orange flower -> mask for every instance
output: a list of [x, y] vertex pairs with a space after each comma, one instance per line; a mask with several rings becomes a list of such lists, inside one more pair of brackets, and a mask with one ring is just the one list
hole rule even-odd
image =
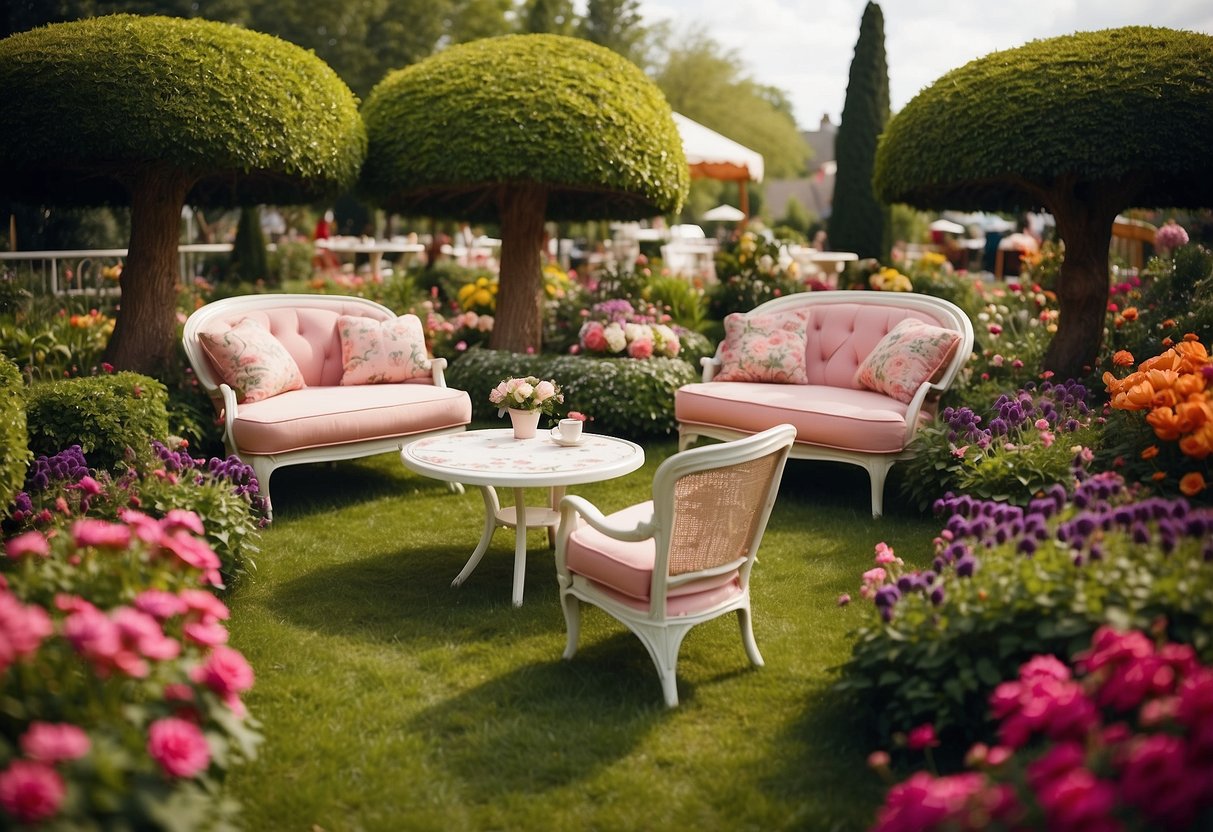
[[1183, 339], [1184, 342], [1199, 342], [1199, 336], [1195, 333], [1190, 332], [1184, 334]]
[[1206, 488], [1206, 483], [1203, 476], [1200, 472], [1192, 472], [1185, 475], [1180, 482], [1180, 489], [1182, 493], [1189, 497], [1194, 497]]
[[1167, 349], [1166, 351], [1143, 362], [1140, 367], [1140, 371], [1159, 370], [1178, 370], [1180, 365], [1180, 358], [1174, 349]]
[[1113, 357], [1113, 364], [1120, 367], [1131, 366], [1135, 363], [1133, 355], [1128, 350], [1118, 350]]
[[1171, 441], [1178, 439], [1183, 433], [1179, 420], [1175, 412], [1169, 408], [1154, 408], [1146, 417], [1146, 421], [1154, 428], [1156, 436], [1160, 439]]
[[1179, 444], [1180, 450], [1186, 455], [1196, 459], [1206, 459], [1213, 450], [1213, 422], [1207, 422], [1190, 435], [1183, 438]]
[[1206, 381], [1202, 373], [1187, 373], [1180, 376], [1177, 380], [1173, 388], [1178, 395], [1184, 398], [1199, 396], [1203, 393], [1206, 387]]
[[1162, 471], [1157, 471], [1152, 474], [1152, 480], [1157, 481], [1155, 482], [1161, 481], [1166, 478], [1166, 473]]
[[1173, 339], [1169, 337], [1163, 338], [1162, 344], [1167, 347], [1171, 347], [1174, 343]]
[[1190, 339], [1185, 335], [1185, 340], [1172, 347], [1175, 353], [1187, 361], [1192, 369], [1203, 365], [1209, 362], [1210, 357], [1204, 345], [1197, 339]]
[[1173, 388], [1164, 388], [1156, 391], [1152, 404], [1155, 408], [1162, 407], [1174, 408], [1180, 403], [1180, 398]]
[[1112, 402], [1113, 408], [1125, 410], [1142, 410], [1151, 407], [1153, 403], [1155, 392], [1149, 381], [1144, 379], [1117, 393]]
[[1125, 382], [1113, 376], [1111, 372], [1105, 371], [1102, 378], [1108, 392], [1113, 393], [1119, 392], [1123, 389]]
[[1125, 320], [1130, 321], [1136, 320], [1139, 314], [1136, 307], [1128, 307], [1121, 313]]
[[1157, 457], [1160, 452], [1157, 445], [1150, 445], [1141, 451], [1140, 457], [1144, 460], [1148, 460]]

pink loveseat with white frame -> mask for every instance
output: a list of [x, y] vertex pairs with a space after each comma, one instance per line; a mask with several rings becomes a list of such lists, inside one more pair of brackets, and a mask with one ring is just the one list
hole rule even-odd
[[[463, 431], [472, 418], [468, 393], [445, 386], [445, 359], [433, 358], [430, 375], [396, 383], [340, 385], [345, 370], [337, 320], [344, 315], [389, 322], [398, 316], [382, 304], [356, 297], [301, 294], [268, 294], [226, 298], [203, 306], [188, 317], [183, 332], [184, 347], [193, 370], [224, 422], [224, 446], [254, 468], [262, 494], [269, 503], [271, 474], [278, 467], [310, 462], [343, 460], [399, 450], [405, 442], [428, 435]], [[253, 402], [239, 403], [232, 387], [225, 383], [199, 337], [202, 332], [221, 333], [237, 326], [247, 318], [266, 328], [294, 359], [302, 376], [303, 386]]]
[[[796, 427], [797, 437], [790, 454], [792, 458], [846, 462], [866, 468], [870, 476], [872, 516], [882, 515], [884, 482], [894, 463], [907, 457], [907, 449], [921, 423], [934, 417], [939, 396], [949, 388], [971, 355], [974, 337], [971, 321], [960, 308], [943, 299], [921, 294], [868, 291], [822, 291], [799, 293], [771, 300], [745, 314], [759, 316], [801, 309], [809, 310], [805, 341], [805, 373], [808, 384], [713, 380], [721, 366], [721, 346], [713, 358], [703, 358], [703, 381], [683, 386], [676, 394], [675, 416], [679, 424], [679, 448], [684, 449], [702, 437], [733, 440], [787, 422]], [[957, 332], [956, 347], [935, 374], [917, 386], [907, 403], [864, 386], [855, 379], [858, 368], [888, 333], [907, 317]]]

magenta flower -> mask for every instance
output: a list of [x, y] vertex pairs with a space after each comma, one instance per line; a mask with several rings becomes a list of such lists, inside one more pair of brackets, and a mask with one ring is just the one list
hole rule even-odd
[[62, 777], [50, 766], [45, 763], [19, 759], [12, 762], [0, 775], [0, 808], [20, 823], [35, 824], [51, 818], [58, 812], [66, 793], [66, 788]]
[[912, 750], [922, 750], [940, 745], [933, 724], [927, 723], [916, 727], [909, 732], [907, 736], [907, 747]]
[[85, 475], [78, 480], [75, 487], [79, 489], [88, 496], [95, 496], [101, 494], [103, 490], [99, 482], [89, 475]]
[[191, 778], [205, 770], [210, 765], [210, 750], [202, 731], [192, 723], [176, 717], [168, 717], [156, 721], [150, 726], [147, 747], [150, 755], [170, 777]]
[[49, 616], [44, 609], [36, 605], [24, 605], [6, 589], [0, 591], [0, 674], [15, 661], [36, 653], [44, 639], [53, 632], [53, 625]]
[[228, 641], [229, 635], [228, 630], [223, 625], [216, 622], [193, 621], [185, 624], [183, 628], [183, 633], [186, 638], [195, 643], [208, 648], [224, 644]]
[[162, 527], [167, 533], [180, 529], [185, 529], [196, 535], [202, 535], [206, 532], [196, 512], [172, 508], [160, 522]]
[[21, 748], [25, 755], [31, 759], [54, 765], [57, 762], [76, 759], [85, 756], [90, 749], [91, 743], [86, 732], [77, 726], [69, 723], [49, 723], [36, 721], [31, 724], [20, 739]]
[[93, 546], [118, 550], [125, 549], [130, 544], [131, 532], [129, 527], [123, 524], [111, 523], [105, 521], [92, 519], [83, 519], [73, 524], [72, 529], [73, 538], [76, 546], [83, 547]]
[[162, 590], [149, 589], [142, 592], [135, 598], [134, 603], [135, 608], [161, 621], [177, 616], [185, 614], [189, 608], [186, 602], [177, 594]]
[[187, 606], [190, 613], [198, 616], [203, 620], [227, 620], [230, 615], [228, 607], [212, 593], [206, 590], [186, 589], [179, 592], [179, 597]]
[[209, 688], [218, 695], [239, 715], [244, 715], [244, 707], [238, 695], [252, 687], [255, 673], [239, 651], [222, 645], [214, 648], [203, 665], [196, 667], [191, 673], [191, 678], [196, 682]]
[[5, 543], [5, 553], [9, 558], [18, 559], [29, 554], [45, 557], [51, 553], [46, 537], [40, 532], [34, 530], [18, 535]]
[[847, 593], [843, 593], [838, 596], [837, 604], [840, 608], [849, 604], [851, 600], [851, 596]]

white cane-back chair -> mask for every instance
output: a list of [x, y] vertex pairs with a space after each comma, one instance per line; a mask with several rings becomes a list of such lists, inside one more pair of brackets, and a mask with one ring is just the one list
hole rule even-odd
[[691, 627], [736, 610], [746, 655], [755, 666], [764, 665], [752, 632], [749, 578], [777, 493], [784, 466], [797, 431], [785, 423], [744, 439], [679, 452], [660, 465], [653, 480], [653, 499], [606, 516], [582, 497], [563, 498], [556, 547], [557, 574], [567, 630], [566, 660], [577, 652], [581, 602], [598, 606], [638, 635], [656, 665], [667, 706], [677, 706], [676, 666], [680, 645]]

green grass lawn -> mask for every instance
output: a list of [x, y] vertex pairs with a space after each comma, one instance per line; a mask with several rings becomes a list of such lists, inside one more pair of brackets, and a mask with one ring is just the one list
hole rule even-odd
[[[257, 761], [233, 772], [229, 784], [245, 807], [248, 828], [257, 830], [792, 829], [861, 829], [870, 823], [884, 786], [864, 765], [869, 750], [864, 714], [830, 691], [831, 669], [849, 655], [848, 633], [866, 613], [858, 604], [839, 609], [837, 594], [856, 591], [878, 541], [885, 540], [909, 560], [925, 561], [937, 523], [896, 509], [896, 483], [889, 483], [890, 516], [871, 519], [866, 474], [848, 466], [790, 461], [752, 579], [755, 634], [767, 666], [755, 670], [746, 659], [733, 614], [695, 628], [684, 641], [677, 670], [681, 707], [666, 710], [655, 671], [640, 641], [599, 610], [585, 608], [580, 651], [570, 662], [560, 658], [566, 638], [552, 562], [543, 531], [531, 531], [524, 606], [510, 606], [513, 532], [501, 529], [477, 570], [460, 589], [449, 586], [481, 535], [483, 503], [476, 489], [454, 496], [442, 483], [407, 472], [394, 454], [366, 460], [283, 469], [273, 477], [276, 521], [264, 536], [255, 574], [232, 593], [232, 640], [258, 672], [248, 703], [266, 738]], [[646, 467], [624, 478], [572, 489], [610, 512], [647, 497], [654, 469], [676, 446], [669, 441], [647, 445]]]

